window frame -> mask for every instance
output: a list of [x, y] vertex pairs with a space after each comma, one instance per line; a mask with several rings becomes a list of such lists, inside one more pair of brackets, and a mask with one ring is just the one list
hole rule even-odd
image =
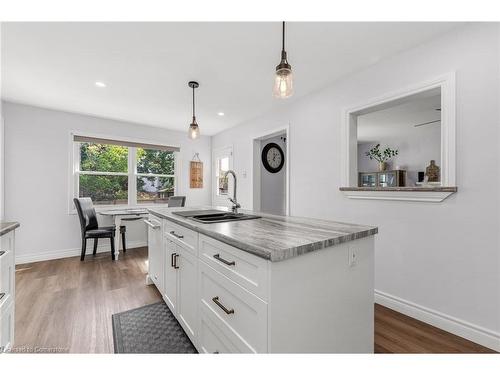
[[[450, 195], [457, 191], [456, 182], [456, 97], [455, 72], [450, 72], [430, 80], [414, 84], [410, 87], [369, 100], [362, 104], [344, 109], [342, 114], [341, 145], [341, 180], [339, 189], [349, 198], [356, 199], [392, 200], [405, 201], [430, 202], [441, 202]], [[390, 190], [361, 189], [357, 187], [357, 116], [370, 109], [402, 98], [440, 87], [441, 95], [441, 158], [440, 162], [442, 186], [432, 189], [417, 189], [405, 188]]]
[[114, 140], [118, 141], [142, 143], [162, 146], [181, 147], [177, 145], [164, 144], [149, 140], [128, 138], [99, 134], [93, 134], [71, 131], [69, 135], [69, 147], [70, 153], [69, 158], [70, 162], [69, 175], [69, 200], [68, 210], [69, 214], [76, 214], [76, 210], [74, 206], [73, 199], [79, 197], [79, 175], [128, 176], [128, 200], [127, 204], [111, 205], [95, 205], [96, 211], [100, 211], [112, 209], [137, 208], [154, 207], [165, 205], [165, 203], [137, 203], [137, 177], [174, 177], [174, 195], [178, 195], [179, 185], [179, 177], [180, 151], [173, 151], [174, 155], [174, 174], [172, 175], [137, 173], [137, 147], [123, 146], [128, 148], [128, 168], [127, 172], [106, 172], [80, 171], [80, 142], [74, 141], [74, 136], [81, 136]]

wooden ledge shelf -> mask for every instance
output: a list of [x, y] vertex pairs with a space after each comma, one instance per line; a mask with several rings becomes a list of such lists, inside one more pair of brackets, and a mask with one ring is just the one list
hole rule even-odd
[[417, 202], [441, 202], [451, 195], [457, 192], [458, 188], [456, 187], [443, 187], [437, 186], [435, 187], [340, 187], [339, 190], [343, 192], [348, 198], [353, 199], [378, 200], [416, 201]]

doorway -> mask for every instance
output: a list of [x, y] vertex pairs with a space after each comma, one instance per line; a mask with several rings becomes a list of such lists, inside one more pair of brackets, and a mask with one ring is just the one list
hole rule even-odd
[[265, 213], [280, 215], [289, 215], [289, 154], [290, 150], [289, 143], [289, 127], [286, 126], [253, 139], [253, 210]]

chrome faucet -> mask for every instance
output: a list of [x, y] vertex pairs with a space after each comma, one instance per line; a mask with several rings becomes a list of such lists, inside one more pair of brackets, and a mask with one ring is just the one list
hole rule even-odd
[[233, 170], [229, 170], [225, 172], [224, 177], [227, 178], [228, 174], [232, 174], [234, 179], [233, 198], [229, 197], [228, 199], [233, 203], [232, 210], [233, 213], [237, 214], [238, 213], [238, 209], [242, 206], [237, 202], [237, 178], [235, 173]]

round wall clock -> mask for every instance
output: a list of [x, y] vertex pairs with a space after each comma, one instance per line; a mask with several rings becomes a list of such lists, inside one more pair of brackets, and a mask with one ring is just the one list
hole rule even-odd
[[282, 168], [285, 160], [283, 151], [279, 145], [275, 143], [269, 143], [263, 148], [261, 158], [262, 156], [262, 162], [267, 171], [271, 173], [275, 173], [279, 172]]

